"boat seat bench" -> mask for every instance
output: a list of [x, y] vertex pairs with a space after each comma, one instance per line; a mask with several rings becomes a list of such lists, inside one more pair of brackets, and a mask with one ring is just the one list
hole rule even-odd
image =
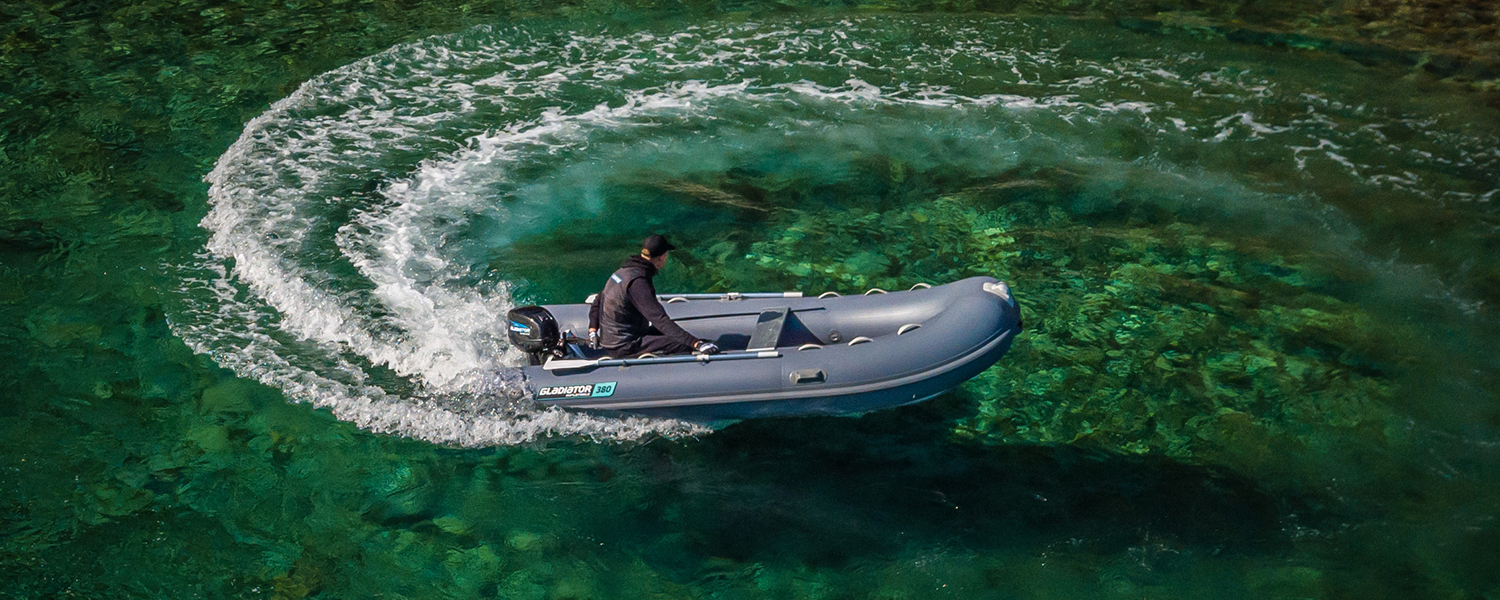
[[758, 317], [755, 328], [747, 345], [747, 351], [771, 350], [776, 348], [780, 339], [788, 315], [790, 311], [790, 307], [780, 307], [763, 311]]

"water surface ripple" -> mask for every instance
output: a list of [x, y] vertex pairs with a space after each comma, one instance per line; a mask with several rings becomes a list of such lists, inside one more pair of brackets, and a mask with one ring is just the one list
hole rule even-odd
[[[0, 386], [0, 597], [486, 598], [1409, 598], [1500, 597], [1500, 339], [1494, 303], [1500, 298], [1500, 121], [1467, 86], [1437, 80], [1460, 67], [1354, 63], [1365, 47], [1205, 26], [1201, 14], [1157, 14], [1157, 24], [1115, 19], [812, 12], [638, 19], [619, 3], [587, 3], [618, 16], [471, 26], [517, 4], [310, 3], [262, 8], [194, 0], [168, 4], [20, 6], [0, 26], [0, 122], [0, 250]], [[954, 391], [919, 405], [852, 418], [765, 419], [718, 427], [541, 410], [525, 396], [499, 320], [516, 303], [581, 301], [643, 236], [667, 230], [682, 247], [657, 282], [662, 289], [865, 292], [990, 274], [1012, 282], [1028, 327], [1003, 361]]]
[[[1443, 202], [1488, 202], [1498, 189], [1481, 185], [1433, 186], [1434, 177], [1495, 172], [1500, 153], [1492, 133], [1466, 136], [1348, 96], [1365, 90], [1357, 77], [1308, 79], [1198, 52], [1112, 47], [1110, 38], [1062, 21], [858, 17], [694, 24], [680, 29], [619, 30], [607, 26], [485, 27], [399, 46], [315, 78], [251, 122], [209, 175], [212, 210], [201, 224], [213, 233], [200, 262], [184, 268], [187, 307], [173, 323], [194, 348], [239, 371], [372, 429], [465, 445], [513, 443], [549, 433], [628, 438], [699, 433], [683, 423], [597, 418], [527, 407], [499, 323], [513, 300], [517, 274], [490, 269], [487, 261], [517, 241], [604, 214], [622, 185], [664, 181], [704, 198], [692, 182], [749, 167], [808, 176], [813, 185], [838, 186], [861, 156], [886, 155], [917, 171], [945, 169], [966, 180], [998, 177], [1028, 164], [1087, 171], [1084, 186], [1146, 189], [1146, 201], [1212, 228], [1250, 227], [1287, 245], [1364, 261], [1360, 229], [1339, 206], [1340, 197], [1366, 190]], [[476, 395], [487, 399], [484, 415], [453, 408]], [[1446, 295], [1440, 282], [1427, 278], [1431, 295]]]

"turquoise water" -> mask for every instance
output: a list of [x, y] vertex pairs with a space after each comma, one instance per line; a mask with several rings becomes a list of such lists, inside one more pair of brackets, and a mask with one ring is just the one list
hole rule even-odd
[[[1391, 64], [1362, 65], [1339, 53], [1232, 43], [1214, 35], [1140, 31], [1097, 18], [837, 11], [619, 18], [524, 19], [416, 10], [313, 8], [329, 20], [211, 5], [173, 16], [197, 36], [125, 33], [95, 16], [28, 17], [4, 39], [13, 76], [5, 115], [3, 269], [5, 432], [0, 590], [13, 597], [974, 597], [1489, 597], [1500, 594], [1500, 434], [1495, 395], [1495, 210], [1500, 153], [1496, 113], [1464, 89]], [[990, 274], [1012, 283], [1029, 328], [1001, 363], [956, 391], [922, 405], [854, 418], [766, 420], [719, 428], [541, 410], [524, 397], [498, 318], [514, 304], [581, 300], [642, 236], [667, 230], [682, 248], [658, 283], [662, 289], [860, 291]], [[81, 42], [63, 49], [41, 34], [60, 29]], [[118, 24], [165, 16], [110, 13]]]

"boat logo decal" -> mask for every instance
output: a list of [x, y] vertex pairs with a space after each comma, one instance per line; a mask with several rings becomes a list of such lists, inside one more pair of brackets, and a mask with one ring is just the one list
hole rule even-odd
[[516, 332], [525, 335], [531, 335], [531, 328], [528, 326], [511, 320], [509, 326], [510, 331]]
[[566, 398], [608, 397], [614, 394], [617, 382], [604, 382], [602, 383], [545, 387], [539, 390], [537, 396], [538, 400]]

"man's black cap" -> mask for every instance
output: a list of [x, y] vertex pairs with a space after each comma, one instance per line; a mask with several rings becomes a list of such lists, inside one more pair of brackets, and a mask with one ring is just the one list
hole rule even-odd
[[642, 249], [648, 258], [653, 258], [666, 253], [676, 248], [664, 236], [657, 234], [653, 234], [645, 239], [642, 244]]

